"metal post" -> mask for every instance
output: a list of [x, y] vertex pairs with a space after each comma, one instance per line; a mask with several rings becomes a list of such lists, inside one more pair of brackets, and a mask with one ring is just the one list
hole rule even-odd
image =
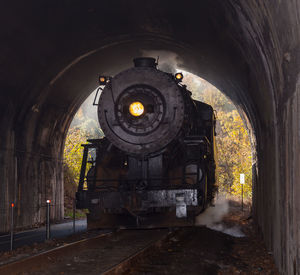
[[47, 200], [46, 202], [47, 202], [46, 219], [46, 239], [49, 240], [50, 238], [50, 206], [51, 200]]
[[241, 173], [240, 176], [240, 183], [242, 186], [242, 212], [243, 210], [243, 187], [245, 183], [245, 174]]
[[76, 216], [75, 218], [76, 210], [76, 199], [74, 199], [73, 202], [73, 234], [75, 234], [75, 226], [76, 218], [75, 220]]
[[84, 180], [85, 178], [86, 167], [88, 156], [89, 147], [86, 145], [81, 145], [84, 147], [84, 151], [83, 156], [81, 169], [80, 173], [80, 177], [79, 182], [78, 189], [79, 193], [81, 191], [83, 191]]
[[13, 233], [14, 225], [14, 203], [12, 203], [11, 206], [11, 223], [10, 238], [10, 251], [14, 250], [13, 249], [13, 237], [14, 231]]
[[244, 184], [242, 184], [242, 212], [243, 210], [243, 188]]

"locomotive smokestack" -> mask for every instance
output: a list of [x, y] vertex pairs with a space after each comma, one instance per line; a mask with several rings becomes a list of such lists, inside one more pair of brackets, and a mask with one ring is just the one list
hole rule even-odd
[[135, 67], [151, 67], [156, 68], [157, 64], [155, 58], [147, 57], [138, 57], [140, 58], [136, 58], [133, 60]]

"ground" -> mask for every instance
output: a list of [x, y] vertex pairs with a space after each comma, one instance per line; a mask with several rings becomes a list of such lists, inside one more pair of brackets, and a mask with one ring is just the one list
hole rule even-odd
[[[174, 275], [191, 274], [211, 275], [254, 274], [265, 274], [280, 275], [275, 266], [272, 254], [266, 249], [264, 244], [253, 223], [248, 206], [242, 212], [240, 203], [232, 201], [229, 204], [229, 213], [225, 215], [221, 221], [212, 221], [206, 226], [193, 227], [178, 231], [172, 239], [160, 249], [159, 253], [156, 253], [150, 257], [148, 257], [130, 270], [129, 274], [170, 274]], [[224, 204], [222, 206], [224, 210]]]
[[[243, 212], [239, 203], [233, 201], [229, 203], [229, 213], [224, 216], [221, 221], [214, 221], [204, 226], [199, 226], [181, 229], [175, 232], [175, 235], [157, 251], [144, 259], [131, 269], [128, 274], [170, 274], [174, 275], [179, 274], [218, 274], [222, 275], [241, 274], [279, 274], [275, 266], [271, 253], [266, 249], [260, 236], [257, 232], [249, 211], [249, 206]], [[29, 247], [23, 247], [11, 252], [0, 253], [0, 264], [26, 257], [77, 240], [94, 236], [98, 232], [92, 232], [74, 236], [61, 240], [54, 240], [41, 244], [35, 244]]]

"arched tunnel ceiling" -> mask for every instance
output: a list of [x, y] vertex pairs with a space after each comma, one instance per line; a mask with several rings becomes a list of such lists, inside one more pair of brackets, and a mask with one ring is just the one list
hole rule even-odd
[[[185, 2], [177, 1], [80, 1], [73, 3], [66, 1], [56, 3], [44, 2], [21, 3], [3, 9], [3, 39], [8, 42], [2, 45], [2, 61], [4, 70], [0, 76], [14, 102], [19, 102], [17, 120], [25, 124], [28, 120], [32, 122], [32, 118], [28, 115], [28, 111], [47, 102], [48, 106], [52, 104], [56, 110], [60, 108], [62, 112], [67, 104], [66, 112], [75, 107], [69, 106], [82, 98], [84, 90], [95, 82], [97, 72], [118, 66], [124, 68], [130, 59], [140, 54], [144, 48], [178, 52], [182, 67], [207, 79], [232, 98], [237, 105], [242, 105], [254, 124], [260, 118], [264, 125], [273, 120], [275, 95], [269, 86], [273, 76], [265, 69], [274, 64], [266, 64], [268, 45], [261, 49], [264, 40], [276, 43], [277, 38], [272, 29], [272, 20], [263, 4], [249, 3], [241, 5], [235, 2], [225, 4], [224, 1], [189, 1]], [[57, 74], [64, 70], [78, 58], [99, 48], [101, 55], [91, 55], [76, 64], [78, 68], [72, 68], [73, 72], [85, 63], [86, 67], [57, 94], [49, 84], [56, 78]], [[271, 49], [277, 45], [269, 45]], [[255, 84], [260, 83], [260, 87]]]
[[[0, 70], [0, 153], [0, 176], [3, 180], [0, 186], [0, 194], [8, 194], [5, 200], [0, 201], [0, 207], [22, 188], [26, 190], [27, 186], [39, 186], [41, 179], [39, 168], [32, 169], [32, 163], [41, 161], [39, 157], [49, 159], [52, 164], [43, 164], [41, 169], [49, 169], [41, 176], [45, 182], [49, 176], [50, 189], [61, 199], [55, 188], [61, 189], [61, 162], [64, 137], [72, 117], [83, 100], [97, 85], [98, 73], [114, 74], [123, 68], [130, 67], [132, 58], [149, 52], [171, 52], [181, 67], [206, 79], [225, 93], [247, 114], [254, 129], [257, 140], [258, 160], [258, 173], [255, 178], [254, 214], [263, 233], [268, 247], [272, 249], [280, 269], [292, 272], [300, 266], [300, 262], [297, 244], [300, 240], [300, 236], [290, 233], [289, 228], [299, 228], [299, 219], [293, 218], [295, 204], [289, 192], [293, 189], [293, 179], [297, 179], [296, 170], [286, 168], [300, 162], [297, 156], [286, 153], [294, 150], [291, 144], [295, 144], [299, 126], [297, 122], [297, 95], [300, 91], [299, 50], [300, 35], [299, 30], [300, 7], [299, 0], [254, 1], [218, 0], [189, 1], [131, 0], [125, 1], [64, 0], [60, 1], [22, 1], [1, 3], [0, 14]], [[11, 184], [15, 174], [15, 155], [18, 159], [19, 188]], [[23, 224], [34, 223], [31, 211], [24, 213]], [[7, 224], [8, 215], [0, 226], [0, 232]], [[34, 201], [29, 194], [25, 196], [27, 201]], [[291, 263], [293, 257], [298, 261]]]
[[97, 77], [99, 74], [110, 75], [114, 75], [122, 70], [133, 66], [132, 59], [137, 56], [159, 56], [159, 68], [168, 70], [172, 70], [174, 66], [191, 71], [209, 80], [226, 92], [237, 103], [251, 108], [253, 105], [249, 96], [243, 104], [241, 94], [248, 92], [247, 81], [243, 75], [233, 66], [227, 58], [212, 62], [212, 58], [202, 56], [194, 52], [185, 45], [178, 45], [177, 41], [168, 40], [158, 37], [148, 37], [146, 38], [137, 37], [126, 40], [120, 40], [117, 44], [113, 44], [90, 52], [74, 61], [64, 70], [53, 79], [47, 89], [51, 98], [43, 99], [54, 106], [59, 106], [61, 110], [68, 114], [73, 114], [88, 94], [98, 86]]

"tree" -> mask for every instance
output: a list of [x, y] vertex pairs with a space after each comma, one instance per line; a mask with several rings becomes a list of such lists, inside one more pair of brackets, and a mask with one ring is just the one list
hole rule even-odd
[[231, 101], [216, 88], [204, 80], [185, 72], [185, 83], [193, 93], [192, 97], [197, 100], [204, 102], [212, 106], [216, 112], [217, 120], [217, 134], [216, 138], [218, 163], [217, 168], [217, 175], [219, 187], [219, 191], [224, 192], [228, 192], [237, 196], [241, 195], [240, 173], [245, 173], [244, 196], [251, 199], [252, 193], [252, 161], [251, 148], [248, 134], [243, 122], [237, 110]]
[[74, 184], [78, 184], [83, 154], [83, 148], [81, 145], [86, 143], [88, 139], [94, 139], [103, 137], [104, 135], [102, 131], [99, 126], [98, 122], [86, 115], [82, 110], [81, 107], [76, 114], [70, 127], [66, 138], [64, 152], [64, 163], [65, 181], [67, 177], [69, 181], [71, 178]]
[[86, 143], [86, 137], [84, 133], [80, 128], [77, 127], [69, 129], [65, 144], [64, 153], [64, 159], [65, 175], [69, 177], [70, 178], [72, 178], [74, 183], [78, 183], [83, 153], [83, 148], [80, 144]]

